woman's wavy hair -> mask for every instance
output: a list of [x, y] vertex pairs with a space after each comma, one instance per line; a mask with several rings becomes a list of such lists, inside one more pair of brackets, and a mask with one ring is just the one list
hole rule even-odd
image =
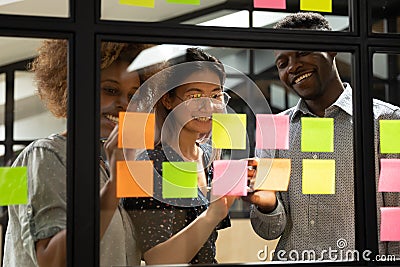
[[[41, 46], [38, 50], [38, 55], [27, 68], [34, 73], [34, 77], [37, 87], [37, 93], [48, 109], [52, 112], [55, 117], [59, 117], [66, 118], [68, 106], [68, 88], [67, 84], [68, 66], [68, 40], [50, 39], [52, 40], [44, 40]], [[120, 61], [131, 63], [141, 51], [152, 46], [145, 44], [129, 43], [107, 42], [102, 42], [101, 47], [101, 69], [105, 69], [115, 62]], [[152, 75], [150, 69], [145, 69], [139, 73], [142, 82]]]

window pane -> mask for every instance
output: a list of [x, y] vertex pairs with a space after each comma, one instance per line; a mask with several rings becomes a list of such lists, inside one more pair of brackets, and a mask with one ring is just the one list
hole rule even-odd
[[394, 261], [393, 255], [398, 255], [398, 249], [400, 242], [400, 235], [393, 230], [398, 221], [400, 201], [400, 188], [397, 174], [400, 169], [399, 161], [400, 155], [400, 145], [398, 141], [398, 134], [400, 130], [400, 83], [399, 79], [400, 75], [400, 54], [379, 53], [375, 53], [373, 57], [373, 83], [372, 94], [374, 98], [374, 102], [373, 109], [375, 121], [375, 139], [376, 157], [375, 161], [377, 181], [376, 195], [377, 209], [378, 237], [379, 247], [379, 256], [386, 261]]
[[0, 14], [15, 15], [43, 16], [50, 17], [69, 17], [69, 0], [37, 0], [33, 1], [13, 0], [4, 0], [0, 2]]
[[[300, 7], [299, 1], [286, 1], [286, 7], [282, 9], [264, 8], [259, 7], [254, 11], [254, 4], [253, 0], [200, 0], [188, 1], [184, 4], [185, 1], [157, 1], [152, 0], [142, 1], [121, 1], [101, 0], [101, 19], [107, 20], [130, 21], [157, 22], [165, 22], [171, 24], [182, 24], [204, 26], [225, 27], [248, 28], [252, 27], [259, 28], [272, 28], [275, 23], [281, 18], [287, 14], [310, 10], [319, 11], [325, 14], [332, 25], [333, 31], [349, 31], [349, 16], [348, 0], [344, 0], [332, 1], [332, 5], [328, 0], [326, 7], [320, 7], [316, 9], [312, 7]], [[331, 8], [331, 11], [326, 12], [326, 8]], [[269, 1], [264, 1], [267, 5]]]
[[[67, 143], [66, 137], [59, 134], [65, 130], [65, 120], [60, 123], [52, 117], [36, 94], [37, 89], [33, 82], [33, 74], [27, 70], [37, 55], [36, 49], [43, 43], [49, 44], [42, 49], [41, 58], [43, 64], [36, 68], [37, 74], [41, 73], [41, 89], [51, 94], [52, 97], [59, 95], [56, 107], [61, 108], [66, 99], [59, 101], [68, 95], [67, 80], [67, 42], [58, 41], [59, 46], [55, 49], [56, 40], [50, 40], [23, 38], [13, 38], [1, 37], [0, 42], [0, 47], [4, 48], [0, 65], [10, 77], [14, 77], [9, 88], [7, 88], [7, 93], [14, 93], [14, 98], [10, 98], [14, 103], [14, 119], [7, 127], [14, 127], [14, 136], [7, 136], [5, 147], [1, 146], [1, 155], [8, 167], [14, 161], [14, 168], [2, 169], [0, 187], [1, 195], [0, 199], [1, 205], [8, 206], [8, 236], [4, 239], [7, 252], [2, 260], [5, 265], [27, 266], [32, 264], [32, 259], [36, 259], [35, 246], [40, 246], [38, 241], [52, 237], [66, 228], [67, 216], [67, 197], [66, 189], [67, 179], [66, 175], [67, 157], [66, 153]], [[28, 246], [32, 249], [18, 251], [24, 246]], [[49, 94], [44, 99], [49, 100]], [[25, 225], [26, 221], [32, 221]], [[28, 45], [29, 49], [25, 49]]]
[[[275, 62], [275, 54], [273, 50], [202, 46], [203, 51], [219, 59], [223, 64], [226, 75], [225, 81], [208, 74], [206, 66], [189, 71], [191, 62], [185, 62], [188, 45], [158, 45], [140, 53], [129, 66], [140, 75], [143, 70], [132, 66], [147, 66], [168, 60], [167, 69], [156, 69], [157, 73], [146, 80], [136, 92], [127, 108], [129, 113], [119, 125], [123, 125], [122, 142], [128, 163], [118, 180], [128, 182], [133, 180], [144, 188], [149, 188], [134, 173], [145, 165], [144, 161], [152, 161], [149, 171], [143, 168], [144, 181], [154, 181], [147, 192], [153, 198], [147, 198], [133, 191], [117, 190], [137, 232], [138, 245], [141, 250], [148, 251], [178, 232], [182, 234], [186, 247], [191, 246], [199, 237], [182, 230], [203, 212], [205, 207], [200, 208], [196, 198], [210, 198], [218, 190], [225, 190], [216, 183], [217, 177], [240, 180], [240, 166], [235, 174], [228, 175], [220, 174], [222, 159], [227, 160], [231, 166], [245, 162], [244, 167], [247, 171], [246, 159], [253, 157], [256, 144], [261, 141], [256, 136], [256, 116], [280, 113], [296, 105], [303, 89], [330, 78], [333, 73], [319, 72], [314, 69], [328, 69], [326, 57], [335, 57], [341, 80], [349, 84], [338, 83], [335, 89], [338, 98], [343, 85], [346, 89], [336, 106], [329, 102], [322, 125], [328, 121], [328, 128], [317, 123], [317, 129], [325, 129], [321, 132], [309, 130], [313, 137], [307, 136], [312, 144], [328, 135], [326, 142], [332, 144], [333, 150], [328, 150], [318, 147], [307, 150], [301, 147], [302, 131], [300, 118], [315, 117], [302, 101], [301, 111], [290, 120], [290, 127], [279, 131], [276, 136], [268, 135], [267, 139], [289, 135], [289, 148], [265, 149], [256, 155], [262, 163], [273, 157], [274, 161], [291, 159], [291, 176], [287, 163], [282, 170], [290, 180], [289, 191], [281, 190], [280, 199], [290, 215], [286, 230], [280, 239], [283, 229], [264, 229], [269, 235], [263, 238], [257, 235], [251, 224], [249, 203], [238, 199], [230, 208], [230, 228], [223, 220], [217, 240], [209, 239], [205, 245], [197, 247], [201, 252], [186, 262], [210, 263], [215, 258], [220, 263], [237, 263], [260, 262], [269, 261], [274, 249], [281, 251], [281, 260], [317, 260], [321, 257], [326, 260], [358, 260], [345, 257], [346, 250], [355, 250], [354, 192], [353, 155], [353, 126], [351, 122], [352, 107], [351, 68], [351, 53], [343, 53], [283, 51], [298, 56], [297, 60], [304, 60], [304, 66], [298, 69], [294, 75], [298, 85], [288, 86], [287, 80], [280, 81]], [[222, 158], [216, 157], [213, 163], [213, 170], [204, 174], [212, 176], [213, 181], [203, 181], [197, 173], [193, 178], [196, 184], [194, 195], [190, 197], [182, 197], [183, 189], [174, 191], [162, 182], [171, 176], [169, 166], [176, 163], [195, 163], [185, 149], [185, 144], [175, 140], [188, 132], [194, 132], [201, 128], [205, 132], [212, 129], [212, 135], [201, 146], [203, 153], [210, 153], [207, 149], [212, 142], [216, 146], [231, 138], [235, 139], [243, 132], [245, 149], [235, 148], [222, 144]], [[144, 113], [148, 114], [155, 111], [155, 133], [154, 147], [140, 150], [135, 155], [130, 154], [129, 141], [135, 141], [133, 134], [144, 131], [145, 120], [139, 125], [139, 117]], [[212, 90], [222, 85], [230, 97], [225, 114], [214, 113], [213, 105], [208, 109], [194, 102], [211, 95], [207, 84], [213, 84]], [[317, 177], [323, 177], [325, 182], [320, 186], [315, 186], [311, 180], [311, 191], [304, 190], [302, 182]], [[229, 118], [238, 114], [243, 115], [247, 123], [244, 131], [240, 124], [229, 124]], [[197, 191], [200, 180], [211, 186], [211, 191]], [[192, 89], [202, 97], [196, 99], [187, 98]], [[224, 125], [228, 134], [218, 132], [217, 122]], [[167, 110], [168, 118], [158, 117], [163, 107]], [[303, 174], [303, 167], [312, 172], [317, 171], [316, 175]], [[247, 187], [243, 183], [240, 189], [246, 190], [236, 194], [247, 194]], [[333, 256], [324, 253], [330, 249], [338, 251]], [[322, 59], [312, 64], [305, 61], [316, 58]], [[108, 72], [107, 68], [102, 70], [102, 78]], [[212, 251], [214, 241], [216, 245], [216, 255]], [[203, 174], [203, 168], [197, 166], [199, 173]], [[134, 130], [128, 133], [130, 122]], [[134, 189], [136, 185], [132, 184], [126, 188]], [[172, 256], [167, 259], [178, 263]], [[179, 70], [180, 62], [185, 69]], [[209, 251], [206, 257], [203, 251]], [[324, 188], [327, 183], [332, 186]]]
[[372, 32], [377, 33], [400, 33], [400, 2], [396, 0], [377, 0], [369, 3], [371, 10]]

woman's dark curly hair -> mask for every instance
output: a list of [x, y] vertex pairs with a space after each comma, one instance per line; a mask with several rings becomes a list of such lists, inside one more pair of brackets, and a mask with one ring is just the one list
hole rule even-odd
[[[38, 55], [28, 68], [34, 72], [35, 80], [37, 87], [37, 92], [39, 96], [45, 104], [48, 109], [57, 117], [67, 118], [68, 95], [67, 80], [68, 67], [67, 62], [68, 44], [67, 40], [57, 40], [45, 40], [38, 50]], [[113, 63], [117, 61], [132, 62], [141, 51], [151, 46], [151, 45], [131, 43], [101, 42], [101, 69], [105, 69]], [[141, 81], [146, 79], [152, 74], [144, 72], [141, 76]]]

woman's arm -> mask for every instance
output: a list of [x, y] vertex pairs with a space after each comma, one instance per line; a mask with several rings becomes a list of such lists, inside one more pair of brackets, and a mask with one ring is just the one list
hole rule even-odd
[[[118, 126], [112, 132], [104, 146], [105, 146], [106, 153], [110, 163], [110, 178], [103, 187], [100, 192], [100, 238], [102, 238], [108, 227], [113, 217], [119, 202], [118, 198], [116, 198], [116, 160], [123, 160], [123, 155], [122, 150], [117, 148], [118, 134]], [[49, 267], [58, 266], [62, 267], [66, 266], [66, 230], [62, 230], [52, 237], [40, 240], [36, 242], [36, 255], [40, 267]]]
[[212, 202], [208, 209], [205, 211], [191, 223], [169, 239], [153, 247], [145, 252], [143, 256], [146, 264], [172, 264], [189, 263], [208, 239], [219, 222], [227, 216], [230, 207], [233, 203], [236, 197], [223, 197], [213, 202]]

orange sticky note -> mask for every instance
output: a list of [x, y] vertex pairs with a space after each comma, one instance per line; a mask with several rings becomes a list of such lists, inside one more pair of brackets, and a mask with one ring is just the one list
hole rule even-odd
[[382, 207], [380, 208], [381, 212], [381, 219], [380, 236], [380, 240], [383, 241], [400, 241], [400, 229], [399, 225], [400, 219], [400, 207]]
[[117, 161], [117, 192], [117, 198], [128, 197], [153, 197], [153, 187], [154, 183], [153, 174], [153, 161]]
[[153, 113], [122, 112], [119, 112], [119, 125], [118, 148], [144, 149], [154, 149], [155, 118], [155, 114]]
[[332, 12], [332, 0], [300, 0], [300, 10], [314, 11], [327, 12]]
[[303, 165], [302, 190], [303, 194], [335, 194], [335, 160], [325, 160], [307, 159], [303, 159]]
[[138, 6], [143, 7], [154, 8], [155, 4], [155, 0], [119, 0], [119, 4], [124, 5]]
[[253, 189], [280, 191], [287, 191], [289, 183], [291, 170], [291, 159], [263, 158], [258, 160], [256, 175], [256, 181]]

